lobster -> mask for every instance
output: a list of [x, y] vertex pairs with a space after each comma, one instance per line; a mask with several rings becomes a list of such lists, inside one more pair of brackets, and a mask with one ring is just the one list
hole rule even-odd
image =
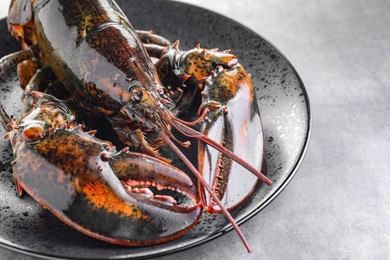
[[[66, 223], [85, 234], [113, 243], [129, 245], [144, 245], [160, 243], [175, 238], [193, 226], [201, 214], [201, 206], [211, 212], [216, 211], [224, 213], [238, 233], [249, 251], [249, 246], [224, 204], [231, 209], [242, 203], [253, 190], [259, 178], [267, 184], [273, 183], [260, 172], [262, 154], [252, 152], [248, 143], [253, 136], [258, 144], [262, 144], [262, 133], [260, 119], [250, 78], [233, 54], [196, 48], [187, 52], [178, 51], [178, 43], [171, 44], [163, 37], [142, 31], [136, 31], [114, 1], [12, 0], [8, 18], [9, 30], [21, 43], [23, 50], [0, 59], [0, 74], [7, 69], [17, 65], [19, 78], [24, 89], [23, 104], [25, 114], [16, 122], [10, 122], [4, 110], [1, 114], [4, 127], [13, 146], [15, 155], [14, 174], [19, 193], [24, 190]], [[39, 184], [49, 179], [57, 189], [63, 190], [73, 186], [77, 195], [73, 196], [79, 203], [90, 204], [89, 198], [79, 190], [84, 184], [93, 194], [101, 192], [107, 199], [115, 197], [122, 208], [127, 208], [131, 200], [123, 187], [145, 186], [155, 182], [161, 187], [171, 187], [175, 183], [177, 190], [184, 191], [193, 198], [194, 206], [184, 210], [176, 205], [168, 207], [159, 201], [154, 201], [153, 206], [158, 204], [163, 214], [156, 209], [144, 209], [150, 206], [139, 193], [135, 198], [139, 211], [149, 213], [132, 214], [133, 222], [123, 218], [125, 213], [118, 211], [113, 203], [109, 203], [101, 217], [115, 223], [129, 221], [122, 229], [113, 224], [101, 231], [94, 220], [76, 215], [64, 215], [64, 203], [55, 199], [56, 195], [46, 190], [50, 185]], [[91, 117], [104, 117], [109, 121], [120, 141], [138, 153], [115, 153], [115, 149], [101, 140], [92, 138], [78, 127], [69, 129], [57, 122], [64, 121], [68, 126], [73, 124], [73, 114], [68, 113], [69, 105], [74, 112], [86, 125]], [[176, 168], [169, 167], [170, 160], [160, 155], [157, 149], [166, 145], [171, 148], [197, 178], [199, 185], [199, 193], [180, 187], [188, 184]], [[179, 141], [171, 132], [172, 127], [189, 137], [198, 139], [200, 145], [199, 160], [200, 173], [173, 142], [188, 148], [189, 143]], [[50, 144], [61, 143], [64, 137], [64, 147], [71, 147], [78, 151], [85, 149], [92, 152], [76, 158], [84, 162], [82, 173], [67, 165], [72, 164], [66, 157], [66, 149], [56, 146], [53, 151], [42, 156]], [[44, 160], [36, 171], [57, 171], [52, 165], [63, 167], [65, 173], [57, 178], [46, 178], [38, 174], [32, 179], [25, 180], [25, 172], [30, 166], [27, 156]], [[203, 98], [199, 118], [193, 122], [184, 121], [177, 117], [193, 104], [201, 90]], [[237, 201], [233, 201], [226, 195], [234, 183], [227, 176], [242, 173], [245, 177], [242, 185], [247, 187]], [[49, 91], [57, 80], [65, 90], [65, 94], [54, 90], [55, 96], [66, 99], [66, 104], [49, 95], [37, 94], [41, 91]], [[241, 115], [241, 111], [233, 105], [243, 101], [250, 114]], [[215, 168], [215, 176], [204, 178], [205, 168]], [[49, 110], [50, 119], [43, 119], [36, 113]], [[168, 232], [160, 224], [170, 218], [169, 228], [176, 227]], [[202, 124], [203, 134], [190, 127], [198, 123]], [[134, 232], [139, 238], [124, 233], [126, 228], [139, 231]], [[154, 65], [149, 55], [158, 57], [159, 61]], [[187, 212], [187, 216], [175, 217], [177, 212]], [[210, 138], [220, 135], [221, 144]], [[139, 177], [130, 171], [134, 167], [138, 169]], [[140, 235], [140, 230], [148, 230], [149, 235]], [[99, 172], [104, 172], [104, 179], [97, 178]], [[248, 152], [237, 152], [246, 149], [252, 154], [248, 157]], [[239, 129], [230, 127], [237, 122]], [[166, 199], [174, 204], [170, 198], [158, 197]]]

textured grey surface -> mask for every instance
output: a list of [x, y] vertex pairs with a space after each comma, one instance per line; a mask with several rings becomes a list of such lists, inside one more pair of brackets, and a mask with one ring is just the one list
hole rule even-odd
[[[389, 101], [390, 33], [390, 2], [386, 0], [365, 1], [329, 0], [306, 1], [302, 0], [269, 0], [259, 1], [251, 0], [231, 1], [225, 0], [187, 1], [226, 15], [244, 24], [266, 38], [282, 51], [294, 65], [304, 82], [310, 97], [313, 120], [311, 142], [303, 164], [295, 177], [283, 192], [265, 209], [241, 227], [255, 251], [248, 256], [235, 233], [231, 232], [213, 241], [194, 248], [158, 259], [323, 259], [387, 259], [390, 254], [390, 179], [389, 175], [390, 165], [386, 159], [390, 157], [390, 105]], [[0, 248], [0, 259], [33, 259], [5, 250]]]

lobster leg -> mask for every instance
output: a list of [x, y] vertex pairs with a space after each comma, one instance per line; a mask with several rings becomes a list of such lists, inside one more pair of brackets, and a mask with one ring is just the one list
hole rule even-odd
[[36, 72], [26, 86], [25, 89], [26, 92], [37, 91], [41, 91], [47, 88], [48, 84], [56, 79], [56, 77], [54, 73], [49, 65], [45, 65], [45, 66], [41, 68], [36, 70]]
[[[6, 112], [2, 104], [0, 102], [0, 122], [3, 128], [7, 133], [4, 137], [5, 138], [9, 138], [9, 134], [7, 134], [13, 130], [13, 129], [11, 126], [12, 122], [11, 118]], [[13, 173], [13, 177], [17, 192], [18, 196], [20, 197], [23, 195], [24, 191], [22, 187], [19, 183], [15, 177], [15, 173]]]
[[161, 46], [156, 44], [143, 44], [149, 56], [155, 58], [160, 58], [163, 54], [166, 49], [166, 47], [165, 46]]
[[[12, 54], [6, 56], [0, 59], [0, 76], [7, 70], [12, 67], [18, 66], [18, 73], [20, 82], [22, 87], [26, 92], [37, 91], [41, 91], [45, 90], [50, 82], [56, 80], [56, 77], [50, 66], [48, 65], [38, 69], [38, 64], [31, 59], [37, 55], [39, 51], [38, 45], [32, 45], [26, 50], [19, 51]], [[23, 111], [24, 112], [30, 111], [33, 101], [30, 96], [24, 93], [22, 97]]]
[[49, 83], [50, 82], [55, 80], [56, 78], [50, 66], [48, 65], [47, 65], [43, 67], [39, 69], [38, 69], [25, 88], [25, 91], [22, 96], [22, 109], [23, 113], [27, 112], [31, 109], [34, 102], [34, 97], [28, 94], [32, 91], [42, 91], [46, 89]]
[[169, 40], [159, 35], [154, 34], [153, 31], [136, 30], [136, 31], [142, 42], [149, 56], [155, 58], [160, 59], [163, 54], [166, 50], [169, 45], [171, 44]]
[[16, 66], [21, 62], [25, 60], [31, 59], [33, 57], [38, 55], [39, 51], [39, 49], [37, 45], [33, 45], [26, 49], [27, 50], [22, 50], [5, 56], [0, 59], [0, 76], [2, 76], [8, 69]]
[[3, 128], [8, 132], [12, 130], [12, 127], [9, 125], [12, 121], [10, 117], [6, 112], [4, 109], [3, 105], [0, 102], [0, 123], [1, 123]]
[[170, 41], [167, 39], [159, 35], [153, 33], [153, 31], [137, 30], [136, 31], [137, 33], [142, 42], [146, 44], [150, 44], [151, 43], [160, 46], [168, 46], [170, 45]]

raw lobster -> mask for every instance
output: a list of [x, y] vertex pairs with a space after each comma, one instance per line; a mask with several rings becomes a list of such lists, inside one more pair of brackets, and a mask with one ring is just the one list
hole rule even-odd
[[[24, 79], [25, 94], [23, 100], [24, 112], [35, 111], [34, 91], [49, 91], [44, 83], [58, 80], [66, 89], [65, 94], [55, 94], [66, 99], [79, 118], [86, 118], [103, 116], [108, 119], [122, 142], [137, 151], [147, 155], [128, 155], [126, 159], [131, 166], [136, 160], [141, 169], [148, 169], [150, 156], [154, 156], [153, 163], [158, 162], [156, 175], [166, 170], [168, 159], [160, 156], [157, 149], [166, 144], [174, 151], [197, 178], [200, 186], [206, 189], [212, 200], [227, 217], [245, 241], [237, 226], [221, 201], [223, 194], [218, 197], [208, 183], [203, 178], [199, 172], [175, 145], [172, 140], [187, 148], [188, 142], [180, 142], [171, 133], [172, 126], [187, 136], [199, 139], [202, 144], [206, 144], [218, 150], [225, 159], [218, 159], [217, 162], [237, 162], [268, 184], [272, 182], [259, 172], [261, 165], [261, 150], [256, 162], [247, 162], [229, 150], [231, 146], [219, 143], [189, 127], [192, 123], [186, 122], [176, 117], [181, 112], [179, 108], [186, 108], [192, 104], [192, 98], [205, 83], [203, 78], [216, 73], [218, 63], [197, 63], [192, 74], [186, 66], [192, 67], [190, 63], [165, 62], [163, 57], [167, 50], [178, 48], [177, 43], [168, 48], [169, 42], [161, 37], [140, 31], [136, 32], [115, 2], [111, 1], [14, 0], [11, 4], [8, 20], [10, 32], [21, 41], [23, 50], [0, 59], [0, 73], [9, 67], [18, 64], [19, 79]], [[247, 74], [233, 73], [228, 79], [228, 85], [221, 77], [209, 80], [208, 89], [223, 87], [237, 83], [232, 89], [245, 89], [244, 85], [249, 87], [249, 98], [243, 99], [250, 108], [250, 117], [238, 123], [244, 123], [244, 127], [259, 127], [255, 135], [262, 136], [258, 113], [253, 98], [253, 89]], [[155, 241], [145, 240], [126, 242], [109, 234], [104, 239], [113, 243], [128, 244], [146, 244], [159, 243], [170, 239], [190, 228], [200, 213], [197, 206], [190, 209], [196, 212], [189, 221], [185, 220], [180, 232], [175, 229], [168, 232], [150, 232], [155, 235]], [[205, 130], [214, 124], [212, 111], [226, 111], [230, 98], [217, 94], [218, 103], [209, 100], [213, 95], [207, 93], [200, 118], [195, 123], [201, 122], [209, 114], [208, 118], [205, 122]], [[202, 50], [199, 55], [190, 57], [201, 57], [200, 61], [221, 59], [224, 66], [220, 72], [225, 70], [242, 71], [234, 55]], [[98, 238], [102, 238], [98, 230], [87, 228], [89, 224], [68, 222], [61, 215], [61, 210], [54, 199], [47, 204], [41, 203], [67, 223], [79, 230]], [[33, 141], [21, 139], [18, 143], [33, 142], [43, 143], [54, 133], [61, 133], [63, 138], [70, 130], [63, 129], [56, 131], [58, 125], [52, 122], [50, 128], [54, 126], [54, 131], [47, 132], [47, 127], [32, 127], [33, 132], [38, 134]], [[169, 87], [160, 82], [159, 75], [166, 81], [164, 71], [174, 71], [179, 79], [172, 82], [172, 91], [182, 93], [179, 99], [171, 99]], [[240, 200], [232, 203], [228, 202], [228, 207], [232, 208], [239, 204], [252, 190], [258, 179], [254, 178]], [[35, 182], [19, 186], [34, 196], [39, 178]], [[112, 190], [116, 191], [124, 189], [118, 178], [106, 179], [109, 184], [120, 185]], [[159, 62], [154, 66], [147, 53], [161, 53]], [[93, 178], [88, 176], [86, 185], [99, 192], [99, 185], [92, 182]], [[62, 160], [64, 149], [56, 148], [60, 151], [51, 160]], [[71, 136], [83, 139], [86, 135], [73, 130]], [[181, 83], [188, 83], [188, 91], [184, 91], [179, 87]], [[230, 171], [230, 167], [216, 163], [219, 169]], [[80, 145], [90, 149], [95, 146], [91, 142]], [[198, 66], [202, 64], [201, 79], [196, 72]], [[222, 126], [217, 132], [228, 132], [233, 131]], [[213, 206], [206, 206], [209, 202], [202, 202], [206, 209], [213, 211]], [[21, 179], [16, 168], [15, 180]], [[177, 182], [177, 175], [171, 175], [172, 180]], [[35, 196], [36, 201], [44, 201], [40, 196]], [[152, 40], [152, 45], [144, 44], [146, 40]], [[69, 178], [74, 186], [77, 178]], [[118, 170], [115, 166], [111, 165], [112, 171]], [[171, 60], [182, 61], [175, 56]], [[144, 158], [144, 162], [138, 162], [139, 158]], [[240, 111], [231, 110], [233, 115]], [[134, 229], [145, 227], [136, 225]], [[103, 152], [101, 147], [95, 151]], [[16, 159], [19, 152], [15, 149]], [[146, 185], [142, 182], [138, 182], [142, 186]]]

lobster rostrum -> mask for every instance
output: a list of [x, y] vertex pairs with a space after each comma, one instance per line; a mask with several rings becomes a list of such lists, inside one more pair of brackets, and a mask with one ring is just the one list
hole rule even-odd
[[[226, 145], [223, 139], [221, 144], [189, 127], [204, 120], [204, 132], [209, 135], [218, 132], [233, 131], [211, 127], [218, 117], [212, 114], [221, 109], [225, 112], [231, 99], [249, 84], [250, 79], [238, 64], [236, 56], [214, 50], [209, 51], [197, 49], [178, 56], [178, 43], [169, 46], [169, 41], [159, 36], [143, 31], [135, 31], [126, 17], [114, 1], [18, 0], [12, 0], [8, 20], [10, 32], [21, 41], [23, 50], [0, 59], [0, 74], [8, 68], [18, 64], [19, 78], [26, 82], [24, 100], [26, 116], [22, 116], [22, 120], [41, 104], [34, 96], [40, 91], [47, 90], [44, 82], [59, 80], [67, 92], [67, 104], [76, 104], [77, 115], [99, 116], [107, 117], [121, 142], [144, 155], [131, 154], [124, 157], [110, 153], [114, 148], [94, 145], [103, 141], [93, 139], [87, 134], [81, 131], [58, 128], [56, 123], [34, 125], [26, 133], [22, 123], [11, 126], [23, 129], [19, 136], [14, 128], [9, 134], [16, 158], [21, 154], [34, 156], [32, 152], [23, 153], [28, 144], [34, 147], [26, 150], [40, 153], [41, 145], [51, 138], [69, 140], [67, 145], [93, 150], [92, 154], [80, 158], [89, 162], [97, 157], [98, 169], [86, 172], [83, 185], [97, 192], [105, 185], [94, 181], [101, 169], [107, 169], [100, 164], [106, 157], [123, 159], [116, 164], [104, 163], [111, 173], [104, 180], [112, 186], [106, 196], [119, 196], [124, 202], [128, 199], [123, 187], [136, 182], [120, 182], [120, 180], [135, 179], [140, 186], [146, 186], [147, 181], [157, 183], [157, 178], [181, 183], [177, 174], [165, 162], [170, 160], [159, 155], [158, 148], [166, 144], [171, 148], [197, 178], [204, 198], [205, 188], [213, 203], [218, 205], [217, 210], [208, 202], [201, 202], [209, 211], [222, 211], [237, 231], [249, 250], [249, 246], [221, 200], [225, 195], [215, 195], [216, 190], [210, 187], [212, 181], [207, 182], [173, 142], [188, 148], [188, 142], [180, 142], [171, 133], [172, 127], [187, 136], [198, 139], [202, 145], [207, 144], [220, 152], [211, 158], [224, 157], [212, 164], [225, 171], [231, 171], [220, 162], [236, 162], [267, 183], [272, 182], [259, 172], [261, 165], [261, 152], [256, 162], [247, 162], [230, 150], [232, 146]], [[105, 234], [68, 216], [63, 217], [61, 202], [57, 205], [56, 199], [43, 198], [34, 191], [43, 186], [37, 184], [41, 178], [30, 182], [23, 182], [17, 172], [24, 172], [15, 163], [15, 180], [33, 197], [65, 222], [88, 235], [115, 243], [132, 245], [160, 243], [175, 237], [189, 229], [200, 215], [199, 206], [183, 210], [191, 215], [190, 220], [182, 216], [184, 224], [163, 235], [151, 224], [148, 235], [135, 242], [130, 238], [122, 238], [124, 230], [118, 231], [120, 238], [109, 232]], [[210, 89], [224, 87], [235, 89], [230, 97], [217, 95], [217, 101], [208, 99], [212, 94], [205, 95], [199, 119], [194, 122], [186, 122], [176, 117], [193, 103], [194, 98], [205, 85]], [[241, 122], [248, 125], [256, 121], [252, 126], [259, 126], [256, 105], [253, 100], [253, 89], [249, 89], [249, 98], [241, 99], [251, 107], [250, 116]], [[149, 164], [153, 164], [155, 176], [150, 180], [134, 177], [125, 163], [131, 168], [135, 164], [149, 174]], [[54, 169], [49, 168], [64, 156], [66, 149], [57, 148], [56, 152], [51, 152], [44, 158], [50, 163], [41, 165], [47, 172]], [[151, 215], [134, 214], [130, 217], [143, 219], [131, 222], [135, 224], [130, 230], [142, 229], [149, 222], [144, 219], [155, 221]], [[111, 202], [108, 210], [114, 219], [123, 217], [124, 213], [117, 211]], [[231, 76], [206, 79], [218, 72], [225, 75], [224, 70], [233, 70]], [[79, 185], [79, 177], [63, 177], [75, 187]], [[148, 53], [161, 58], [154, 67]], [[49, 179], [65, 189], [61, 177]], [[179, 99], [168, 97], [171, 92], [181, 93]], [[243, 193], [245, 198], [253, 189], [253, 181], [250, 181], [250, 190]], [[194, 193], [184, 188], [177, 188], [193, 197]], [[78, 199], [89, 205], [89, 200], [83, 195]], [[241, 201], [226, 204], [231, 209]], [[183, 57], [191, 57], [193, 63], [183, 61]], [[175, 76], [170, 79], [165, 78], [173, 71]], [[78, 142], [71, 142], [75, 137], [83, 144], [78, 146]], [[183, 85], [189, 86], [187, 91], [179, 88]], [[31, 132], [34, 139], [24, 138]], [[159, 185], [168, 187], [172, 185], [167, 182]], [[135, 196], [143, 204], [145, 199]], [[183, 211], [180, 207], [172, 211]], [[261, 132], [261, 128], [257, 132], [257, 138]], [[125, 176], [131, 173], [131, 179]], [[222, 70], [215, 65], [222, 65]], [[203, 94], [212, 92], [204, 90]], [[160, 82], [160, 76], [165, 84]], [[217, 174], [215, 178], [222, 178]]]

